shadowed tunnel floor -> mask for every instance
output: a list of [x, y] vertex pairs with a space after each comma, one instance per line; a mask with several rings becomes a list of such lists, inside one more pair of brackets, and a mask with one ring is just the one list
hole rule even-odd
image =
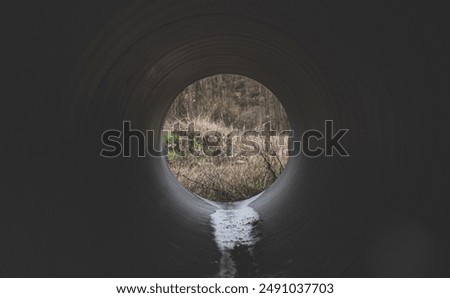
[[243, 0], [133, 1], [55, 1], [12, 4], [6, 9], [3, 55], [7, 77], [3, 91], [2, 163], [0, 221], [0, 276], [107, 277], [196, 277], [216, 276], [220, 270], [221, 253], [215, 241], [210, 217], [217, 209], [194, 196], [179, 185], [162, 158], [100, 158], [101, 134], [107, 129], [120, 128], [124, 120], [132, 121], [133, 128], [159, 131], [166, 111], [177, 94], [195, 80], [219, 73], [233, 73], [253, 78], [268, 87], [282, 101], [294, 130], [323, 129], [324, 121], [332, 118], [336, 128], [350, 129], [343, 142], [351, 157], [291, 158], [284, 172], [272, 187], [249, 205], [259, 216], [258, 229], [261, 236], [251, 254], [259, 276], [315, 277], [416, 276], [450, 276], [450, 244], [448, 206], [448, 158], [446, 142], [445, 104], [449, 98], [445, 80], [448, 76], [448, 29], [445, 11], [424, 1], [288, 1]]

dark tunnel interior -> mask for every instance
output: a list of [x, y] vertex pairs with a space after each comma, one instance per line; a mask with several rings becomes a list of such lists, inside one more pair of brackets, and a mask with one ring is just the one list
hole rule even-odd
[[4, 90], [6, 104], [4, 120], [10, 125], [3, 130], [5, 150], [1, 213], [2, 239], [0, 275], [23, 277], [209, 277], [218, 272], [220, 253], [214, 241], [210, 218], [215, 209], [183, 188], [169, 170], [162, 157], [100, 158], [102, 131], [113, 128], [120, 129], [123, 120], [130, 120], [134, 128], [161, 131], [165, 113], [178, 93], [197, 79], [221, 73], [239, 74], [255, 79], [269, 88], [285, 106], [293, 130], [322, 129], [325, 120], [332, 119], [336, 128], [350, 129], [343, 141], [351, 157], [292, 157], [281, 177], [251, 205], [261, 219], [257, 224], [261, 237], [255, 247], [254, 256], [258, 276], [281, 277], [450, 277], [450, 243], [448, 207], [448, 159], [443, 139], [446, 134], [444, 104], [448, 98], [444, 77], [448, 66], [443, 60], [446, 54], [444, 12], [421, 1], [286, 1], [246, 0], [134, 1], [44, 2], [11, 6], [9, 37], [13, 46], [5, 67], [14, 79]]

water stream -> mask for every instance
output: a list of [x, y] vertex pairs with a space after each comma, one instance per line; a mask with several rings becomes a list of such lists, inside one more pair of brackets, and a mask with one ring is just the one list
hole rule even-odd
[[211, 224], [214, 230], [214, 238], [218, 248], [221, 253], [221, 258], [219, 264], [219, 271], [215, 277], [251, 277], [256, 275], [256, 268], [253, 259], [253, 249], [259, 237], [256, 232], [256, 226], [260, 218], [258, 214], [249, 204], [259, 197], [260, 194], [244, 201], [223, 203], [221, 202], [214, 202], [208, 201], [208, 203], [214, 206], [216, 210], [211, 216]]

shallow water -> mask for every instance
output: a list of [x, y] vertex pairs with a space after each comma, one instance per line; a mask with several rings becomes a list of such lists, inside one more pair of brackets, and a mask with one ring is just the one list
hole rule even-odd
[[236, 277], [251, 276], [255, 274], [252, 268], [253, 247], [257, 243], [258, 239], [255, 232], [255, 226], [260, 218], [258, 214], [249, 204], [256, 199], [259, 195], [244, 201], [225, 203], [209, 201], [209, 203], [217, 208], [215, 212], [211, 215], [211, 224], [214, 230], [214, 238], [218, 248], [221, 253], [221, 258], [219, 263], [220, 267], [217, 277]]

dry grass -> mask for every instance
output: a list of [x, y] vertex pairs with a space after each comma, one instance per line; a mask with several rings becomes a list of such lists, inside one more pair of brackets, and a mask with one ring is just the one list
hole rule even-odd
[[[196, 144], [195, 148], [200, 149], [194, 154], [187, 154], [187, 156], [180, 156], [175, 154], [171, 143], [177, 134], [172, 134], [172, 138], [166, 137], [166, 145], [169, 151], [168, 158], [169, 167], [180, 182], [184, 186], [192, 192], [202, 197], [219, 201], [236, 201], [251, 197], [263, 191], [275, 181], [287, 163], [287, 157], [283, 146], [278, 146], [277, 138], [271, 138], [271, 147], [276, 156], [271, 156], [264, 149], [264, 139], [257, 137], [250, 139], [258, 144], [261, 150], [253, 156], [247, 156], [242, 152], [249, 152], [250, 148], [241, 143], [239, 137], [233, 138], [233, 156], [227, 156], [223, 154], [219, 156], [206, 156], [203, 151], [200, 138]], [[164, 129], [171, 131], [175, 122], [179, 122], [181, 130], [187, 129], [189, 123], [194, 123], [195, 131], [200, 131], [201, 135], [212, 130], [220, 132], [224, 136], [234, 129], [221, 123], [214, 122], [205, 117], [198, 117], [194, 119], [185, 119], [181, 121], [166, 122]], [[188, 146], [186, 141], [181, 143]]]

